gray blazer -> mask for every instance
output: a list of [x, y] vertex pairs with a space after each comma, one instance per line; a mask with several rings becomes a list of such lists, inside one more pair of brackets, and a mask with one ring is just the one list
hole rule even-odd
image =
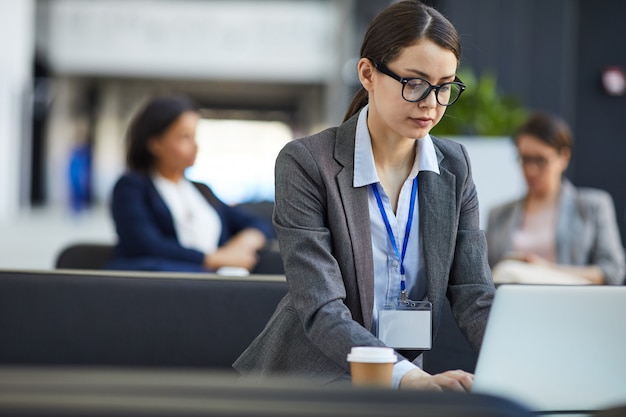
[[[584, 188], [575, 188], [568, 180], [564, 179], [561, 187], [558, 217], [556, 228], [556, 255], [558, 264], [583, 266], [588, 265], [596, 265], [602, 269], [607, 284], [623, 285], [626, 268], [624, 252], [620, 237], [612, 198], [607, 192], [598, 189]], [[504, 258], [506, 254], [512, 250], [512, 234], [519, 226], [523, 218], [524, 198], [492, 208], [489, 213], [486, 233], [489, 251], [489, 262], [492, 267]]]
[[[283, 148], [276, 161], [276, 198], [273, 218], [284, 262], [289, 291], [262, 332], [232, 366], [243, 374], [284, 374], [316, 379], [323, 384], [346, 376], [349, 371], [346, 358], [352, 346], [383, 346], [382, 342], [370, 332], [374, 297], [374, 280], [367, 187], [353, 188], [356, 115], [340, 126], [326, 130], [316, 135], [292, 141]], [[424, 249], [424, 260], [428, 284], [428, 299], [433, 305], [433, 331], [436, 336], [444, 297], [448, 297], [459, 326], [477, 351], [480, 346], [495, 289], [488, 264], [485, 234], [479, 228], [478, 202], [467, 153], [461, 145], [455, 142], [433, 138], [440, 166], [440, 175], [430, 172], [419, 172], [419, 217]]]

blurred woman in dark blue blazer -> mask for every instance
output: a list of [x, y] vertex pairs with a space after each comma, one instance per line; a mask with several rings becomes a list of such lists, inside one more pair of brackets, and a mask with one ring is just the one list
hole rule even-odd
[[270, 223], [243, 210], [224, 204], [206, 185], [188, 180], [185, 176], [185, 170], [194, 164], [197, 152], [195, 133], [200, 116], [197, 108], [191, 100], [182, 96], [155, 97], [134, 116], [127, 133], [127, 171], [115, 184], [112, 197], [112, 214], [118, 237], [118, 241], [113, 259], [108, 265], [109, 269], [196, 272], [215, 271], [223, 267], [239, 267], [250, 271], [257, 263], [257, 252], [274, 233]]

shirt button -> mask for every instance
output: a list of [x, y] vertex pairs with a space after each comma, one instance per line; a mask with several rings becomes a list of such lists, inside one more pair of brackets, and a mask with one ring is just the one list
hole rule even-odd
[[392, 265], [393, 267], [397, 267], [398, 265], [398, 261], [394, 260], [393, 262], [392, 260]]

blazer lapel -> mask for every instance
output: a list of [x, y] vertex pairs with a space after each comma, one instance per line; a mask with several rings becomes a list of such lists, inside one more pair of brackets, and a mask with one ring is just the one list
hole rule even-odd
[[174, 226], [174, 222], [172, 214], [162, 197], [157, 190], [155, 185], [150, 178], [146, 176], [145, 181], [150, 202], [154, 208], [155, 215], [159, 217], [159, 222], [167, 234], [177, 238], [177, 234]]
[[557, 262], [566, 264], [572, 262], [576, 257], [575, 252], [577, 248], [574, 241], [566, 237], [570, 236], [575, 236], [582, 232], [579, 229], [580, 224], [578, 220], [579, 217], [575, 215], [576, 209], [576, 203], [575, 188], [567, 179], [563, 178], [562, 180], [558, 210], [558, 216], [555, 235], [556, 253]]
[[[456, 214], [456, 198], [455, 194], [456, 178], [453, 174], [441, 166], [442, 154], [437, 150], [440, 166], [440, 174], [429, 171], [420, 171], [418, 182], [419, 219], [422, 236], [422, 242], [427, 242], [423, 247], [425, 267], [428, 285], [428, 298], [435, 307], [441, 306], [446, 293], [450, 264], [450, 260], [453, 256], [454, 242], [450, 240], [450, 236], [455, 236], [454, 226], [457, 222]], [[434, 322], [437, 323], [439, 318], [439, 309], [434, 307]]]
[[356, 123], [358, 118], [358, 114], [338, 128], [335, 152], [335, 159], [344, 167], [337, 176], [338, 187], [345, 213], [349, 237], [348, 241], [352, 244], [353, 259], [356, 260], [355, 265], [357, 287], [361, 308], [363, 325], [367, 328], [371, 328], [374, 292], [373, 260], [371, 242], [370, 219], [369, 219], [367, 187], [354, 188], [353, 184]]

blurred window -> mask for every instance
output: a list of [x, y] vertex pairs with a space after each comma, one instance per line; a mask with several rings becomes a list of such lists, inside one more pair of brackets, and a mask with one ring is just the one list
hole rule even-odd
[[195, 164], [186, 171], [188, 178], [205, 183], [210, 186], [217, 196], [228, 205], [247, 202], [274, 201], [274, 165], [276, 157], [284, 145], [292, 139], [292, 132], [287, 124], [277, 121], [269, 121], [202, 119], [198, 126], [196, 137], [199, 149]]

